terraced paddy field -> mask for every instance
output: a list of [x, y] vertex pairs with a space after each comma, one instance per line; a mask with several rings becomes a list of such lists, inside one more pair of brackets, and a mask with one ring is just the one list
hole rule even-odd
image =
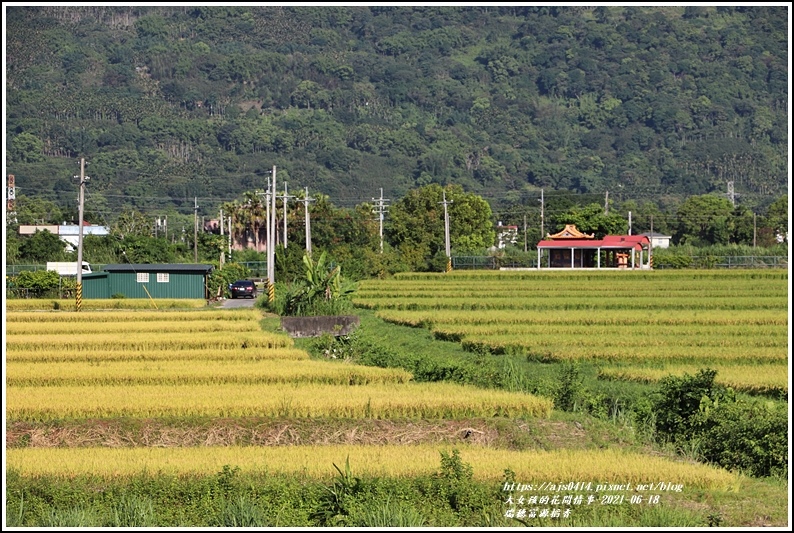
[[[359, 307], [376, 310], [377, 316], [392, 323], [427, 328], [438, 339], [460, 342], [467, 351], [519, 355], [537, 361], [589, 360], [598, 364], [649, 365], [658, 370], [707, 365], [748, 369], [758, 364], [764, 370], [742, 378], [742, 387], [779, 388], [788, 378], [788, 272], [758, 271], [552, 272], [454, 272], [443, 275], [401, 274], [390, 280], [364, 282], [354, 300]], [[629, 379], [630, 373], [604, 372], [612, 379]]]
[[[719, 520], [738, 525], [760, 520], [779, 525], [786, 489], [623, 441], [608, 424], [558, 415], [550, 398], [521, 392], [444, 382], [418, 381], [406, 369], [363, 366], [346, 361], [313, 358], [257, 310], [178, 309], [56, 310], [31, 310], [17, 304], [6, 309], [6, 525], [15, 526], [334, 526], [449, 526], [704, 525], [718, 508]], [[451, 329], [471, 322], [488, 341], [488, 319], [512, 350], [524, 349], [514, 338], [528, 317], [509, 309], [519, 330], [500, 329], [497, 310], [460, 309], [439, 337], [465, 343], [467, 332]], [[770, 372], [776, 373], [780, 315], [776, 307], [752, 307], [756, 322], [745, 319], [746, 333], [733, 335], [737, 342], [752, 334], [752, 325], [765, 329]], [[529, 519], [515, 503], [522, 494], [505, 484], [535, 485], [534, 496], [558, 499]], [[744, 318], [689, 310], [671, 319], [657, 313], [658, 327], [675, 330], [686, 317], [725, 325]], [[436, 328], [443, 309], [412, 317], [404, 311], [403, 323]], [[380, 293], [368, 281], [357, 298], [360, 305]], [[625, 316], [616, 312], [599, 324], [605, 334]], [[699, 346], [692, 341], [686, 348], [720, 348], [716, 341]], [[595, 318], [587, 309], [572, 309], [585, 320]], [[414, 279], [401, 284], [410, 293]], [[486, 321], [477, 323], [471, 310]]]

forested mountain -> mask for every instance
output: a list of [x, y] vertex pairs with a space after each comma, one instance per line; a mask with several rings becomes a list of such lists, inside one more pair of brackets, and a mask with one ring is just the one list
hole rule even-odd
[[395, 199], [422, 185], [456, 183], [488, 200], [498, 218], [539, 207], [539, 192], [568, 191], [591, 198], [655, 203], [662, 211], [674, 209], [690, 195], [725, 192], [732, 181], [738, 202], [759, 212], [788, 190], [788, 47], [787, 7], [386, 7], [106, 7], [6, 7], [6, 70], [7, 170], [16, 176], [17, 194], [53, 200], [67, 210], [74, 209], [76, 158], [86, 157], [90, 179], [87, 212], [107, 223], [126, 208], [153, 215], [175, 211], [190, 215], [197, 196], [201, 215], [214, 215], [221, 204], [265, 186], [266, 174], [274, 164], [291, 189], [304, 188], [327, 194], [335, 205], [350, 207], [380, 194]]

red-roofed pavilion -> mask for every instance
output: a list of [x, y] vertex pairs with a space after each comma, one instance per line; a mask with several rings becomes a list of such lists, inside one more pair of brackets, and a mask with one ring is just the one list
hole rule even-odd
[[623, 269], [650, 268], [650, 242], [647, 236], [641, 235], [608, 235], [601, 239], [595, 239], [593, 234], [588, 235], [578, 231], [574, 225], [566, 225], [562, 231], [553, 235], [549, 235], [537, 244], [538, 254], [538, 269], [542, 268], [541, 261], [541, 254], [544, 249], [549, 250], [546, 268], [614, 268]]

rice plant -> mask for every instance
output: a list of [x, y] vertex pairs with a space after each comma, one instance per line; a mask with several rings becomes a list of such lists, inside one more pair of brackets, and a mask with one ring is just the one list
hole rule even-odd
[[[419, 445], [323, 445], [263, 447], [251, 446], [219, 446], [167, 448], [11, 448], [7, 450], [7, 467], [16, 469], [23, 476], [55, 475], [60, 476], [91, 475], [107, 478], [127, 477], [137, 475], [144, 471], [178, 475], [200, 474], [213, 475], [225, 465], [236, 465], [242, 471], [300, 474], [327, 480], [334, 473], [326, 467], [349, 456], [358, 475], [387, 476], [408, 476], [427, 475], [437, 471], [439, 451], [448, 451], [448, 446], [424, 444]], [[616, 449], [562, 449], [551, 451], [495, 449], [471, 445], [459, 449], [461, 460], [472, 466], [472, 478], [483, 480], [503, 480], [505, 468], [513, 470], [517, 479], [526, 484], [537, 484], [537, 490], [552, 490], [572, 482], [592, 482], [592, 489], [604, 483], [631, 484], [658, 483], [662, 478], [666, 483], [681, 484], [684, 491], [704, 489], [720, 491], [737, 491], [740, 485], [739, 475], [712, 466]]]

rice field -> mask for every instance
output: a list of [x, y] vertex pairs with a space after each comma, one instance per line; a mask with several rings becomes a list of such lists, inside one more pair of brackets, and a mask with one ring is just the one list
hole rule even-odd
[[[205, 299], [159, 299], [155, 301], [148, 299], [89, 299], [82, 301], [81, 310], [139, 309], [154, 309], [167, 310], [191, 308], [197, 309], [206, 307], [207, 303]], [[74, 299], [13, 299], [4, 301], [6, 310], [10, 311], [19, 310], [52, 310], [75, 311], [76, 303]]]
[[[756, 326], [788, 326], [788, 314], [780, 310], [764, 311], [756, 311], [749, 316], [743, 316], [729, 311], [722, 313], [714, 312], [706, 314], [699, 311], [682, 311], [671, 314], [667, 313], [659, 313], [651, 308], [640, 312], [630, 311], [616, 311], [595, 314], [589, 311], [566, 311], [552, 310], [541, 313], [516, 313], [511, 310], [482, 310], [475, 313], [458, 310], [424, 311], [378, 310], [377, 315], [390, 322], [416, 327], [431, 327], [437, 322], [441, 324], [450, 324], [489, 325], [495, 327], [503, 327], [511, 325], [533, 325], [549, 327], [564, 327], [569, 322], [589, 328], [596, 326], [640, 326], [654, 329], [664, 326], [689, 326], [701, 330], [701, 326], [740, 326], [747, 330], [753, 331]], [[780, 328], [774, 330], [779, 333]]]
[[138, 310], [134, 312], [120, 314], [119, 312], [111, 313], [104, 311], [82, 311], [78, 313], [67, 313], [59, 312], [43, 313], [29, 310], [27, 307], [25, 311], [15, 311], [6, 316], [6, 323], [10, 324], [22, 322], [51, 324], [56, 323], [67, 323], [88, 325], [99, 322], [106, 323], [157, 322], [170, 321], [206, 323], [213, 320], [228, 323], [239, 321], [244, 322], [255, 321], [262, 318], [256, 311], [245, 309], [231, 311], [217, 310], [175, 311], [171, 310], [153, 311]]
[[10, 361], [6, 366], [6, 385], [13, 387], [34, 387], [144, 385], [257, 385], [299, 383], [308, 383], [342, 385], [364, 385], [378, 383], [407, 383], [412, 377], [410, 373], [401, 369], [368, 367], [341, 362], [334, 364], [311, 360], [262, 360], [256, 361], [234, 360], [212, 360], [190, 365], [178, 360], [168, 359], [154, 362], [144, 361], [97, 361], [90, 365], [73, 361], [43, 362], [32, 366], [29, 362]]
[[269, 333], [259, 331], [230, 334], [221, 334], [211, 331], [201, 331], [190, 333], [177, 333], [153, 334], [149, 332], [131, 332], [121, 335], [117, 333], [104, 333], [80, 335], [79, 330], [76, 334], [24, 335], [7, 335], [6, 349], [9, 353], [57, 350], [68, 351], [73, 353], [100, 350], [107, 351], [142, 350], [187, 350], [210, 349], [221, 350], [239, 348], [257, 349], [264, 348], [278, 348], [291, 346], [291, 339], [281, 334]]
[[6, 362], [85, 362], [91, 364], [97, 364], [115, 361], [171, 361], [194, 362], [199, 365], [207, 361], [309, 360], [309, 355], [306, 351], [292, 347], [260, 347], [253, 349], [239, 347], [219, 349], [215, 348], [170, 350], [166, 348], [160, 349], [129, 349], [107, 350], [99, 347], [90, 350], [66, 351], [57, 348], [31, 351], [21, 350], [6, 353]]
[[[325, 446], [243, 447], [130, 448], [44, 449], [40, 448], [12, 449], [7, 452], [7, 466], [27, 476], [59, 475], [74, 476], [89, 473], [106, 478], [130, 476], [143, 472], [174, 474], [215, 474], [225, 465], [236, 465], [247, 471], [291, 473], [327, 478], [335, 474], [332, 464], [343, 465], [348, 457], [352, 471], [357, 475], [367, 474], [399, 477], [429, 474], [437, 471], [440, 452], [447, 448], [432, 445], [386, 446], [329, 445]], [[506, 468], [513, 470], [522, 483], [543, 483], [566, 484], [570, 482], [616, 483], [629, 484], [664, 482], [683, 485], [686, 490], [738, 490], [740, 477], [718, 468], [612, 449], [599, 450], [516, 451], [467, 446], [460, 449], [460, 458], [473, 466], [473, 474], [476, 479], [498, 480]]]
[[[789, 375], [787, 364], [759, 364], [755, 365], [714, 365], [710, 367], [717, 371], [715, 382], [738, 391], [754, 394], [775, 394], [786, 395], [789, 389], [788, 385]], [[679, 376], [686, 374], [695, 375], [701, 367], [695, 365], [676, 364], [659, 367], [625, 366], [606, 367], [599, 369], [599, 379], [605, 379], [646, 383], [657, 383], [663, 378], [670, 375]]]
[[[356, 366], [342, 361], [311, 360], [285, 333], [262, 330], [258, 310], [204, 310], [168, 309], [168, 302], [139, 301], [93, 301], [80, 313], [68, 312], [68, 303], [42, 301], [38, 310], [15, 303], [6, 307], [6, 420], [34, 427], [102, 423], [111, 420], [134, 425], [147, 419], [188, 426], [198, 420], [247, 418], [340, 420], [463, 420], [477, 418], [548, 418], [554, 406], [551, 400], [519, 392], [477, 388], [449, 383], [415, 383], [410, 373], [399, 369]], [[721, 362], [718, 378], [739, 387], [778, 387], [787, 352], [787, 276], [778, 272], [743, 274], [733, 277], [701, 273], [676, 276], [651, 272], [610, 274], [477, 272], [442, 275], [404, 275], [392, 280], [363, 282], [355, 304], [375, 309], [387, 321], [430, 329], [437, 338], [456, 341], [474, 352], [517, 353], [549, 362], [578, 357], [615, 365], [602, 367], [602, 378], [651, 382], [660, 378], [650, 371], [687, 372], [695, 361]], [[6, 449], [6, 467], [22, 476], [129, 478], [143, 473], [212, 476], [231, 465], [248, 472], [304, 474], [327, 480], [337, 474], [332, 465], [343, 465], [348, 456], [355, 475], [405, 477], [437, 473], [440, 453], [448, 444], [228, 446], [201, 445], [158, 447], [128, 442], [100, 447], [13, 447]], [[742, 477], [714, 467], [613, 448], [553, 450], [490, 448], [462, 441], [460, 459], [472, 466], [475, 479], [498, 481], [509, 468], [522, 483], [678, 483], [688, 490], [737, 491]]]
[[38, 422], [67, 419], [111, 418], [122, 417], [144, 418], [161, 417], [247, 417], [413, 418], [449, 419], [471, 417], [545, 417], [550, 415], [553, 404], [551, 400], [518, 393], [480, 389], [445, 383], [411, 383], [393, 384], [371, 383], [361, 387], [319, 384], [312, 382], [295, 382], [286, 384], [158, 385], [129, 385], [30, 387], [8, 387], [6, 413], [9, 420]]
[[545, 417], [551, 413], [552, 401], [530, 395], [447, 384], [436, 385], [413, 383], [411, 374], [403, 370], [358, 366], [339, 361], [311, 361], [285, 333], [262, 331], [258, 323], [262, 316], [256, 311], [120, 311], [69, 313], [7, 312], [6, 417], [12, 421], [43, 421], [127, 417], [279, 417], [370, 418]]
[[[82, 335], [121, 334], [128, 335], [130, 328], [129, 322], [119, 322], [93, 321], [89, 323], [59, 322], [34, 322], [11, 322], [7, 324], [6, 330], [8, 335], [58, 335], [78, 333]], [[233, 321], [227, 321], [215, 320], [211, 322], [195, 320], [188, 321], [166, 320], [137, 321], [134, 329], [136, 333], [169, 333], [173, 334], [198, 333], [211, 333], [222, 332], [226, 333], [259, 332], [260, 328], [256, 322], [239, 320]]]
[[536, 361], [550, 362], [574, 359], [640, 365], [646, 362], [723, 365], [784, 364], [788, 359], [788, 272], [738, 271], [591, 272], [587, 271], [507, 272], [496, 271], [398, 275], [392, 280], [371, 280], [363, 283], [354, 300], [357, 306], [377, 310], [377, 315], [388, 322], [430, 329], [437, 338], [461, 343], [466, 350], [496, 354], [519, 354]]
[[495, 297], [489, 294], [445, 297], [438, 295], [430, 295], [423, 297], [412, 295], [385, 297], [358, 297], [353, 301], [362, 308], [379, 309], [414, 310], [418, 311], [433, 310], [466, 310], [470, 311], [511, 309], [520, 311], [573, 310], [592, 310], [597, 311], [620, 310], [645, 310], [651, 308], [667, 312], [682, 310], [749, 311], [773, 309], [779, 309], [779, 300], [751, 297], [727, 297], [721, 298], [661, 295], [657, 296], [584, 296], [532, 295], [532, 297], [520, 298], [519, 294], [507, 293], [502, 297]]

